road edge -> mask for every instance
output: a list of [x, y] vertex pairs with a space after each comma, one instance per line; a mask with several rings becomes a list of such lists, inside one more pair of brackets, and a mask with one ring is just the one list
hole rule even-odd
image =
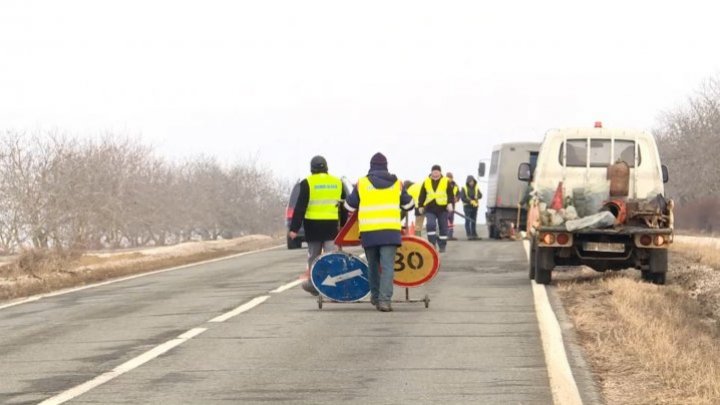
[[[561, 328], [556, 315], [550, 303], [545, 286], [538, 284], [533, 280], [531, 282], [537, 319], [540, 331], [546, 365], [554, 403], [556, 405], [579, 405], [583, 404], [566, 352]], [[529, 246], [529, 241], [523, 239], [523, 247], [529, 260], [530, 255]]]

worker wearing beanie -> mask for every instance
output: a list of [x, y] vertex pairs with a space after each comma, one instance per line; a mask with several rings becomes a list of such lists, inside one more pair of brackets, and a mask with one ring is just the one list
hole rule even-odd
[[445, 252], [448, 235], [448, 213], [452, 213], [454, 209], [454, 196], [450, 187], [447, 177], [442, 176], [441, 166], [435, 164], [431, 169], [431, 173], [425, 180], [420, 192], [419, 201], [419, 209], [420, 213], [425, 215], [427, 231], [428, 241], [435, 246], [438, 247], [440, 252]]
[[[454, 176], [450, 171], [445, 174], [448, 179], [448, 187], [452, 193], [452, 200], [453, 206], [459, 201], [459, 188], [457, 184], [454, 180]], [[454, 220], [455, 216], [454, 211], [448, 213], [448, 240], [457, 240], [454, 236]]]
[[465, 184], [460, 193], [461, 199], [463, 203], [463, 207], [465, 218], [465, 229], [468, 240], [479, 240], [480, 238], [477, 233], [476, 226], [477, 216], [479, 204], [479, 200], [483, 197], [476, 179], [472, 175], [468, 175]]
[[357, 211], [360, 236], [368, 264], [371, 302], [379, 311], [386, 312], [392, 311], [391, 303], [393, 292], [394, 264], [396, 251], [401, 244], [401, 210], [411, 210], [415, 203], [396, 176], [388, 172], [387, 159], [382, 153], [375, 153], [370, 162], [370, 169], [367, 176], [360, 178], [350, 196], [346, 199], [345, 206], [349, 211]]
[[309, 270], [315, 259], [323, 253], [335, 250], [334, 240], [339, 230], [339, 225], [344, 224], [347, 214], [340, 206], [339, 202], [345, 199], [346, 195], [342, 182], [339, 178], [328, 174], [328, 167], [325, 158], [321, 156], [314, 156], [311, 161], [311, 175], [301, 181], [298, 198], [295, 207], [288, 235], [291, 239], [295, 239], [301, 226], [304, 227], [306, 241], [308, 245], [308, 278], [303, 281], [302, 288], [314, 295], [318, 295], [317, 291], [309, 280]]

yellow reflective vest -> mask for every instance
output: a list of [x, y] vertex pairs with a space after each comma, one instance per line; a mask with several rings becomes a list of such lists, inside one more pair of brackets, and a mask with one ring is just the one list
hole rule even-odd
[[444, 206], [448, 204], [447, 194], [448, 186], [448, 181], [447, 177], [441, 177], [436, 190], [433, 190], [432, 185], [432, 179], [429, 177], [424, 180], [424, 186], [426, 193], [426, 198], [423, 205], [427, 205], [434, 200], [438, 206]]
[[[476, 184], [473, 188], [474, 193], [472, 197], [468, 194], [469, 189], [468, 189], [467, 185], [463, 186], [462, 191], [463, 195], [469, 200], [479, 200], [480, 198], [480, 188], [478, 184]], [[472, 204], [463, 202], [464, 205]]]
[[420, 182], [416, 183], [413, 183], [407, 190], [408, 194], [412, 197], [416, 205], [418, 204], [420, 192], [423, 184]]
[[306, 178], [309, 186], [309, 195], [308, 206], [305, 215], [305, 219], [316, 220], [339, 220], [338, 204], [342, 196], [342, 184], [341, 180], [326, 173], [318, 173], [310, 175]]
[[360, 199], [360, 205], [358, 209], [358, 215], [359, 229], [360, 233], [383, 230], [401, 230], [401, 215], [400, 202], [402, 186], [399, 180], [392, 186], [385, 189], [378, 189], [374, 187], [368, 177], [363, 177], [358, 181], [357, 188]]

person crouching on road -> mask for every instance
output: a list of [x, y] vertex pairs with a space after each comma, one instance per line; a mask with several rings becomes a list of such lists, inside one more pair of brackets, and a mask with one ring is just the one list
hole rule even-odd
[[358, 211], [358, 217], [360, 236], [368, 264], [371, 302], [379, 311], [386, 312], [392, 311], [391, 303], [393, 292], [394, 264], [396, 251], [401, 244], [401, 210], [411, 210], [414, 206], [414, 202], [395, 175], [388, 173], [387, 160], [382, 153], [375, 153], [370, 162], [370, 169], [367, 176], [359, 179], [353, 191], [346, 200], [345, 207], [350, 211]]
[[[300, 183], [300, 190], [290, 226], [289, 237], [295, 239], [301, 226], [303, 226], [308, 247], [308, 271], [312, 265], [315, 259], [325, 252], [330, 252], [336, 250], [334, 240], [338, 233], [340, 224], [344, 224], [347, 214], [338, 204], [346, 197], [342, 181], [338, 178], [328, 174], [328, 164], [323, 156], [314, 156], [311, 161], [311, 174]], [[302, 288], [316, 297], [318, 293], [308, 278], [302, 282]]]
[[482, 194], [475, 178], [471, 175], [469, 175], [460, 193], [460, 197], [463, 203], [463, 207], [465, 218], [465, 229], [468, 240], [480, 240], [476, 228], [476, 223], [479, 204], [479, 200], [482, 198]]
[[428, 240], [434, 246], [439, 248], [439, 252], [445, 252], [448, 236], [448, 213], [452, 213], [454, 208], [453, 201], [454, 196], [450, 187], [447, 177], [442, 177], [441, 167], [438, 165], [434, 165], [431, 170], [431, 174], [426, 178], [420, 192], [419, 201], [419, 209], [420, 213], [425, 215]]
[[[452, 191], [452, 196], [451, 201], [454, 207], [459, 200], [459, 188], [454, 180], [454, 176], [451, 172], [447, 172], [446, 176], [448, 180], [448, 188]], [[457, 240], [454, 236], [454, 222], [455, 216], [454, 211], [448, 213], [448, 240]]]

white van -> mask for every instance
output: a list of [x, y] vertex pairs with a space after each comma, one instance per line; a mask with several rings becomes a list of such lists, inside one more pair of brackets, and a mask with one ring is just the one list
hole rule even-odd
[[[597, 122], [594, 128], [553, 129], [546, 133], [533, 174], [529, 163], [520, 164], [518, 179], [531, 181], [534, 195], [533, 204], [536, 215], [530, 215], [528, 227], [532, 240], [530, 277], [540, 283], [550, 283], [552, 269], [557, 265], [586, 265], [598, 271], [634, 268], [641, 270], [643, 279], [658, 284], [664, 284], [667, 270], [667, 249], [672, 240], [673, 230], [672, 201], [664, 199], [664, 184], [668, 178], [667, 168], [661, 164], [654, 137], [648, 132], [618, 129], [605, 129]], [[608, 166], [620, 161], [625, 162], [629, 170], [626, 197], [611, 197]], [[559, 194], [563, 197], [562, 208], [559, 213], [548, 209]], [[612, 222], [599, 225], [591, 219], [604, 217]]]

